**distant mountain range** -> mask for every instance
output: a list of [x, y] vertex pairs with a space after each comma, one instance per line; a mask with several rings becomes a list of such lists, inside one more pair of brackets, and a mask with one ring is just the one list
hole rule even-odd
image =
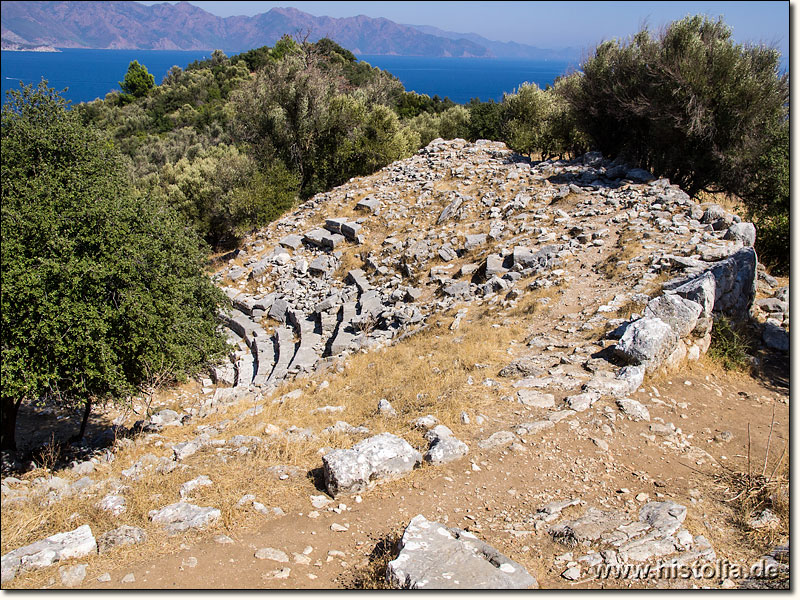
[[494, 57], [511, 58], [525, 58], [543, 60], [573, 60], [581, 57], [581, 49], [573, 47], [567, 47], [559, 49], [545, 49], [514, 42], [505, 42], [493, 41], [474, 33], [460, 33], [443, 30], [432, 26], [420, 25], [409, 25], [424, 33], [449, 39], [461, 39], [470, 41], [488, 49]]
[[578, 56], [576, 49], [548, 50], [511, 42], [495, 42], [474, 34], [463, 34], [441, 30], [434, 27], [397, 24], [387, 19], [362, 16], [342, 18], [317, 17], [293, 8], [276, 8], [254, 16], [219, 17], [186, 2], [148, 6], [130, 1], [85, 2], [81, 1], [4, 1], [1, 6], [0, 40], [4, 49], [22, 49], [44, 46], [64, 48], [179, 50], [210, 50], [219, 48], [227, 52], [239, 52], [266, 45], [273, 45], [283, 34], [298, 35], [312, 42], [327, 36], [356, 54], [446, 57], [506, 57], [540, 59], [572, 59]]

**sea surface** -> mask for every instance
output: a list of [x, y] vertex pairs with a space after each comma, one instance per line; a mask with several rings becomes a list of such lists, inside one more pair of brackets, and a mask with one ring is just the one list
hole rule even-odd
[[[20, 82], [37, 84], [42, 78], [47, 79], [50, 86], [59, 90], [68, 89], [63, 95], [74, 103], [85, 102], [104, 97], [108, 92], [119, 89], [119, 83], [124, 77], [130, 62], [136, 60], [146, 66], [158, 85], [174, 64], [184, 68], [193, 61], [210, 56], [211, 51], [96, 50], [78, 49], [64, 49], [60, 52], [52, 53], [3, 51], [0, 71], [3, 103], [8, 89], [17, 88]], [[524, 82], [534, 82], [543, 88], [576, 65], [565, 62], [513, 59], [403, 57], [399, 56], [360, 55], [359, 58], [396, 76], [407, 90], [442, 98], [448, 97], [456, 103], [465, 103], [476, 97], [483, 101], [493, 99], [500, 102], [504, 93], [512, 92]]]

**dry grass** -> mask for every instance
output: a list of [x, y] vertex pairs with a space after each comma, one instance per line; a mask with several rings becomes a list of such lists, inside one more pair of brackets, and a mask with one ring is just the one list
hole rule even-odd
[[380, 590], [391, 589], [386, 579], [386, 570], [389, 562], [396, 557], [398, 544], [402, 536], [402, 531], [390, 533], [377, 541], [370, 554], [367, 563], [350, 575], [349, 580], [345, 581], [345, 587], [349, 589], [372, 590]]
[[[735, 524], [742, 532], [744, 539], [754, 548], [763, 553], [769, 551], [778, 543], [789, 536], [789, 470], [788, 447], [784, 448], [777, 458], [770, 461], [768, 455], [761, 464], [750, 464], [751, 472], [742, 472], [726, 470], [718, 477], [719, 484], [724, 485], [724, 501], [731, 504], [735, 510]], [[766, 509], [772, 511], [778, 518], [777, 522], [761, 528], [753, 528], [750, 522]]]
[[735, 195], [723, 192], [713, 192], [699, 191], [695, 197], [695, 201], [701, 204], [718, 204], [728, 212], [736, 214], [745, 214], [746, 210], [740, 198]]
[[[349, 447], [363, 438], [386, 430], [403, 437], [421, 451], [428, 449], [421, 432], [409, 424], [416, 417], [432, 414], [459, 435], [465, 435], [460, 418], [462, 410], [473, 417], [495, 400], [496, 393], [478, 383], [501, 367], [502, 353], [496, 352], [524, 333], [520, 326], [492, 327], [498, 314], [470, 311], [455, 332], [449, 329], [454, 314], [443, 315], [424, 332], [382, 350], [353, 354], [340, 373], [328, 375], [328, 386], [320, 388], [321, 377], [300, 379], [287, 383], [266, 398], [249, 400], [181, 427], [168, 427], [158, 434], [141, 436], [117, 451], [114, 463], [101, 465], [91, 477], [96, 481], [116, 480], [126, 487], [127, 512], [117, 517], [94, 506], [112, 487], [104, 482], [87, 493], [63, 499], [44, 508], [35, 499], [24, 503], [2, 503], [2, 553], [89, 522], [95, 536], [124, 524], [142, 527], [149, 535], [147, 543], [120, 549], [90, 559], [90, 577], [125, 563], [126, 557], [148, 555], [154, 558], [174, 550], [187, 537], [171, 538], [149, 520], [149, 512], [180, 500], [180, 485], [200, 475], [207, 475], [214, 485], [196, 489], [191, 495], [191, 503], [219, 508], [223, 516], [212, 531], [233, 532], [273, 517], [258, 514], [248, 505], [236, 506], [242, 496], [249, 493], [268, 508], [279, 506], [287, 510], [311, 494], [320, 494], [313, 472], [321, 467], [321, 449]], [[229, 439], [237, 434], [262, 436], [264, 442], [242, 457], [229, 447], [206, 446], [167, 474], [148, 470], [139, 482], [122, 477], [121, 472], [147, 454], [171, 457], [171, 445], [194, 437], [202, 425], [212, 426], [228, 420], [229, 424], [215, 437]], [[46, 587], [56, 567], [19, 575], [9, 587]], [[264, 485], [267, 466], [287, 465], [300, 471], [298, 476]], [[311, 429], [317, 437], [305, 440], [264, 433], [269, 424], [283, 432], [292, 426]], [[369, 434], [322, 433], [322, 429], [340, 420], [369, 429]], [[379, 399], [387, 398], [399, 414], [389, 418], [376, 412]], [[236, 422], [239, 413], [259, 404], [264, 411]], [[311, 411], [324, 406], [344, 406], [343, 411], [329, 414]], [[299, 389], [300, 397], [276, 403], [284, 394]], [[67, 470], [54, 474], [74, 482], [80, 477]], [[42, 469], [25, 475], [27, 479], [48, 474]], [[175, 395], [171, 391], [163, 396], [173, 401]], [[476, 384], [467, 384], [471, 374]], [[207, 535], [199, 531], [189, 537]]]
[[[526, 292], [518, 301], [514, 307], [507, 311], [508, 316], [512, 318], [526, 318], [535, 314], [542, 316], [549, 314], [557, 303], [557, 299], [565, 294], [566, 290], [561, 286], [556, 285], [549, 287]], [[519, 289], [523, 289], [523, 285], [519, 284]], [[546, 298], [550, 302], [543, 302]]]
[[614, 249], [604, 262], [597, 269], [608, 279], [617, 279], [622, 277], [628, 273], [628, 263], [631, 259], [640, 255], [644, 250], [640, 239], [636, 233], [629, 228], [625, 228], [620, 232]]

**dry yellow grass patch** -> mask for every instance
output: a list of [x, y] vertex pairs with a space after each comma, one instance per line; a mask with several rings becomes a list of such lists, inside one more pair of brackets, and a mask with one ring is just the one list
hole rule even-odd
[[[249, 505], [237, 506], [243, 495], [252, 494], [268, 508], [296, 506], [301, 499], [320, 492], [316, 486], [323, 449], [346, 448], [368, 436], [387, 431], [401, 436], [422, 452], [428, 448], [421, 431], [411, 427], [411, 420], [431, 413], [458, 435], [465, 433], [460, 417], [462, 410], [473, 417], [496, 399], [498, 392], [480, 385], [481, 380], [497, 372], [510, 342], [524, 335], [524, 328], [516, 323], [500, 325], [498, 312], [471, 309], [456, 331], [449, 330], [455, 312], [440, 316], [425, 330], [400, 343], [375, 351], [357, 353], [346, 360], [341, 373], [327, 374], [328, 387], [321, 386], [322, 375], [288, 382], [263, 399], [251, 399], [180, 427], [167, 427], [157, 435], [141, 436], [117, 451], [114, 463], [99, 466], [92, 479], [112, 479], [124, 485], [128, 511], [117, 517], [94, 507], [111, 488], [104, 484], [90, 495], [75, 495], [44, 508], [34, 501], [2, 506], [2, 553], [89, 522], [95, 536], [124, 524], [142, 527], [148, 534], [148, 542], [90, 558], [89, 578], [124, 564], [127, 559], [144, 555], [156, 557], [174, 551], [179, 543], [210, 532], [195, 532], [171, 538], [149, 520], [149, 512], [180, 500], [180, 485], [200, 475], [208, 476], [214, 485], [197, 489], [186, 499], [198, 505], [219, 508], [223, 517], [211, 531], [233, 532], [273, 517], [259, 514]], [[171, 445], [194, 438], [202, 425], [212, 426], [227, 421], [227, 426], [213, 437], [228, 440], [237, 434], [261, 436], [263, 443], [244, 456], [234, 455], [234, 450], [206, 446], [167, 474], [148, 469], [139, 482], [123, 478], [121, 472], [146, 455], [172, 457]], [[11, 587], [45, 587], [56, 574], [56, 567], [19, 575]], [[369, 434], [323, 433], [323, 429], [340, 420], [369, 429]], [[280, 481], [267, 467], [281, 465], [297, 468], [299, 476]], [[315, 439], [288, 438], [283, 432], [292, 426], [312, 429]], [[387, 418], [376, 411], [379, 399], [387, 398], [399, 415]], [[259, 404], [263, 412], [235, 422], [242, 412]], [[344, 411], [331, 413], [312, 412], [323, 406], [344, 406]], [[286, 393], [300, 388], [300, 397], [279, 402]], [[54, 474], [74, 482], [78, 477], [69, 470]], [[162, 397], [178, 408], [174, 393], [165, 392]], [[282, 433], [271, 436], [271, 425]], [[45, 475], [45, 470], [25, 476]]]
[[599, 266], [600, 272], [608, 279], [616, 279], [625, 275], [629, 272], [628, 267], [628, 262], [632, 259], [642, 254], [644, 250], [641, 241], [636, 233], [626, 227], [619, 234], [614, 248], [603, 264]]
[[700, 191], [695, 196], [695, 201], [701, 204], [718, 204], [728, 212], [742, 215], [747, 212], [742, 202], [741, 198], [733, 194], [722, 192], [712, 192]]

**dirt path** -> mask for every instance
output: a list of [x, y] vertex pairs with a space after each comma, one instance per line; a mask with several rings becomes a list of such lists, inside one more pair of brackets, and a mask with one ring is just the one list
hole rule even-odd
[[[471, 440], [466, 440], [474, 450], [469, 457], [443, 467], [425, 467], [407, 479], [385, 484], [362, 494], [360, 503], [349, 497], [338, 498], [331, 506], [347, 505], [340, 514], [323, 508], [316, 519], [308, 516], [314, 509], [307, 496], [286, 507], [286, 516], [268, 520], [260, 527], [225, 532], [235, 541], [229, 544], [216, 543], [210, 533], [189, 546], [152, 560], [144, 558], [111, 571], [111, 581], [103, 584], [87, 578], [87, 588], [235, 588], [326, 589], [376, 584], [375, 565], [384, 565], [389, 544], [415, 514], [471, 531], [535, 574], [543, 588], [617, 586], [636, 584], [612, 581], [571, 584], [562, 579], [553, 558], [567, 549], [553, 543], [545, 532], [529, 533], [525, 523], [538, 507], [552, 500], [579, 498], [588, 505], [634, 511], [641, 503], [635, 496], [646, 493], [650, 499], [670, 499], [689, 507], [688, 527], [693, 534], [703, 534], [710, 540], [718, 555], [738, 564], [749, 564], [759, 557], [756, 547], [745, 543], [741, 530], [736, 527], [734, 509], [725, 503], [722, 482], [726, 471], [747, 470], [747, 430], [750, 425], [751, 463], [756, 470], [762, 465], [774, 406], [775, 416], [770, 466], [788, 441], [789, 407], [775, 398], [787, 398], [746, 377], [714, 375], [701, 367], [643, 389], [634, 396], [650, 408], [652, 418], [675, 423], [694, 445], [709, 452], [720, 464], [694, 460], [659, 442], [642, 442], [649, 433], [649, 423], [617, 420], [613, 422], [602, 416], [604, 408], [577, 415], [578, 427], [563, 421], [537, 439], [532, 435], [517, 450], [479, 450], [476, 441], [495, 429], [493, 422], [508, 418], [499, 413]], [[284, 551], [290, 560], [286, 563], [256, 559], [254, 553], [265, 546]], [[600, 435], [610, 447], [604, 451], [588, 438]], [[728, 442], [713, 441], [714, 436], [726, 431], [733, 435]], [[349, 528], [343, 532], [330, 531], [334, 522]], [[132, 572], [136, 583], [125, 584], [120, 580]], [[604, 434], [600, 427], [613, 423], [613, 434]], [[323, 493], [309, 485], [304, 491], [309, 495]], [[276, 578], [276, 572], [289, 568], [286, 578]], [[704, 583], [716, 588], [722, 581], [709, 581]], [[664, 582], [672, 587], [683, 582]]]

